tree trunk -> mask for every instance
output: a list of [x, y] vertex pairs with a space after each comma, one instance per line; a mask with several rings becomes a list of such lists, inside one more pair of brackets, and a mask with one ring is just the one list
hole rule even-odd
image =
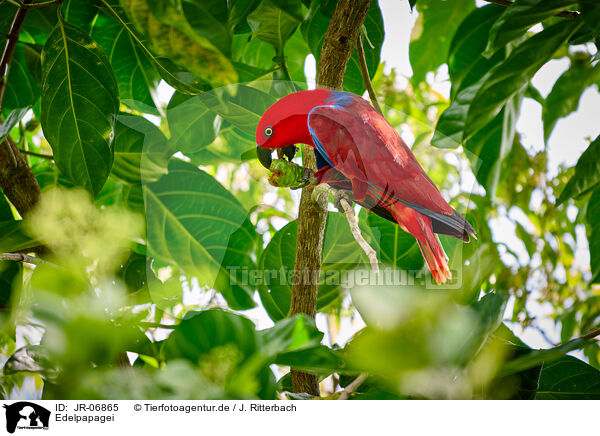
[[[318, 290], [318, 280], [320, 273], [324, 230], [328, 211], [312, 199], [314, 187], [303, 188], [299, 210], [294, 282], [292, 287], [291, 306], [291, 314], [304, 313], [314, 318], [316, 314], [316, 306]], [[372, 0], [339, 0], [329, 25], [320, 54], [317, 75], [317, 86], [332, 89], [341, 89], [347, 64], [356, 46], [358, 36]], [[304, 392], [314, 395], [320, 395], [317, 375], [291, 369], [293, 392]], [[312, 147], [304, 145], [303, 154], [303, 166], [316, 170], [316, 161]]]

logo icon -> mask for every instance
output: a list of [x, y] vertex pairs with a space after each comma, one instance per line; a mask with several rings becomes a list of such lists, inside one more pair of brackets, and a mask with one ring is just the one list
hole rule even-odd
[[51, 412], [43, 407], [31, 402], [22, 401], [7, 405], [2, 405], [6, 410], [6, 428], [9, 433], [14, 433], [16, 428], [23, 429], [48, 429]]

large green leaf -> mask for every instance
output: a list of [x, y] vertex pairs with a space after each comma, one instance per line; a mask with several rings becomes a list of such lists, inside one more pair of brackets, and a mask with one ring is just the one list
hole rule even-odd
[[247, 20], [252, 30], [254, 36], [274, 46], [278, 52], [282, 51], [286, 41], [290, 38], [302, 21], [300, 0], [263, 0], [253, 12], [248, 15]]
[[579, 400], [596, 400], [600, 399], [600, 371], [597, 369], [572, 356], [565, 356], [554, 361], [544, 362], [540, 376], [538, 389], [534, 398], [539, 400], [546, 399], [555, 399], [566, 400], [570, 399]]
[[478, 181], [485, 189], [488, 196], [493, 199], [499, 180], [502, 163], [512, 148], [516, 132], [516, 126], [523, 97], [523, 90], [510, 99], [500, 113], [486, 126], [466, 141], [464, 145], [466, 150], [474, 154], [468, 156], [471, 161]]
[[99, 192], [109, 175], [113, 160], [112, 140], [114, 133], [114, 124], [119, 105], [117, 84], [108, 60], [101, 48], [85, 33], [61, 20], [47, 41], [42, 54], [43, 87], [41, 105], [41, 121], [44, 135], [52, 147], [55, 160], [58, 167], [72, 182], [85, 188], [95, 195]]
[[576, 4], [576, 0], [516, 0], [507, 8], [494, 24], [489, 35], [488, 46], [486, 52], [491, 54], [498, 49], [505, 46], [511, 41], [524, 35], [530, 27], [560, 12], [568, 9]]
[[409, 52], [410, 61], [413, 72], [413, 81], [417, 82], [424, 81], [427, 71], [435, 71], [440, 65], [446, 61], [451, 40], [459, 25], [475, 6], [473, 0], [456, 0], [451, 2], [443, 0], [420, 0], [416, 7], [419, 15], [412, 31]]
[[463, 86], [450, 105], [442, 114], [437, 124], [432, 141], [432, 145], [442, 148], [455, 148], [488, 125], [496, 118], [504, 106], [515, 96], [525, 91], [529, 81], [541, 66], [550, 59], [557, 50], [581, 24], [575, 21], [562, 21], [535, 35], [514, 49], [508, 58], [489, 70], [486, 74], [467, 87]]
[[383, 263], [397, 268], [412, 271], [419, 271], [423, 266], [424, 260], [417, 243], [413, 236], [403, 230], [396, 224], [382, 218], [377, 215], [366, 210], [362, 209], [359, 214], [359, 225], [363, 235], [372, 248], [376, 250], [378, 259]]
[[[596, 189], [591, 196], [589, 200], [586, 218], [588, 225], [588, 238], [590, 257], [590, 264], [592, 275], [591, 283], [600, 283], [600, 189]], [[596, 157], [596, 164], [598, 161]]]
[[208, 108], [203, 102], [205, 95], [194, 96], [192, 97], [177, 93], [175, 93], [169, 102], [167, 109], [167, 116], [169, 127], [171, 133], [170, 142], [172, 149], [183, 152], [184, 154], [197, 152], [210, 144], [215, 140], [218, 128], [215, 124], [216, 113]]
[[247, 217], [248, 213], [235, 198], [211, 176], [188, 163], [173, 159], [168, 164], [168, 174], [157, 181], [143, 186], [146, 211], [148, 245], [153, 256], [168, 263], [176, 263], [189, 275], [196, 275], [200, 284], [212, 287], [222, 293], [231, 307], [237, 309], [253, 307], [252, 294], [255, 288], [242, 273], [246, 269], [254, 270], [255, 265], [251, 258], [257, 239], [256, 232]]
[[514, 49], [506, 60], [488, 72], [468, 108], [464, 138], [467, 139], [495, 118], [509, 99], [525, 88], [538, 69], [548, 61], [559, 48], [583, 24], [575, 20], [564, 20], [550, 27], [535, 35]]
[[[291, 292], [292, 285], [294, 278], [294, 268], [297, 232], [297, 221], [292, 221], [275, 234], [263, 252], [259, 261], [259, 270], [262, 270], [258, 288], [262, 303], [270, 317], [276, 321], [285, 318], [290, 310]], [[322, 255], [322, 266], [319, 278], [319, 289], [317, 301], [317, 310], [321, 310], [341, 297], [344, 278], [344, 272], [362, 265], [364, 260], [364, 254], [354, 239], [349, 229], [344, 215], [339, 213], [329, 213], [326, 224]]]
[[257, 395], [264, 399], [274, 398], [274, 379], [273, 374], [268, 367], [268, 360], [259, 355], [255, 326], [248, 318], [232, 313], [217, 309], [213, 309], [205, 311], [188, 313], [187, 319], [181, 322], [169, 337], [165, 341], [163, 349], [167, 361], [182, 357], [200, 367], [201, 371], [214, 379], [220, 379], [229, 395]]
[[598, 136], [589, 146], [580, 157], [575, 167], [575, 171], [572, 177], [565, 186], [558, 199], [556, 204], [560, 204], [570, 198], [576, 198], [584, 195], [599, 186], [600, 180], [600, 136]]
[[146, 41], [135, 31], [132, 23], [116, 0], [100, 0], [106, 11], [125, 29], [137, 46], [149, 60], [162, 79], [180, 92], [193, 95], [203, 92], [204, 88], [190, 73], [182, 70], [174, 65], [173, 62], [166, 58], [158, 56], [152, 52], [147, 41]]
[[448, 58], [448, 70], [452, 85], [451, 96], [453, 100], [459, 91], [473, 84], [487, 73], [489, 69], [505, 58], [502, 51], [490, 59], [481, 56], [485, 48], [488, 34], [492, 25], [505, 9], [501, 6], [491, 4], [483, 7], [474, 9], [462, 22], [455, 33], [450, 46]]
[[134, 37], [125, 27], [106, 14], [99, 14], [94, 21], [91, 31], [91, 36], [103, 48], [109, 59], [117, 80], [121, 102], [134, 109], [158, 115], [153, 97], [154, 90], [158, 82], [159, 77]]
[[[138, 30], [145, 36], [156, 53], [169, 58], [181, 66], [204, 80], [218, 86], [237, 82], [237, 74], [229, 59], [218, 51], [210, 41], [192, 28], [182, 8], [180, 0], [173, 0], [169, 2], [149, 2], [145, 0], [120, 0], [121, 5], [125, 10]], [[203, 13], [195, 8], [188, 13], [194, 16]], [[194, 20], [198, 22], [201, 21], [201, 17]]]
[[136, 184], [152, 182], [162, 175], [167, 173], [167, 161], [171, 153], [168, 147], [166, 137], [156, 126], [142, 117], [123, 114], [118, 117], [115, 127], [114, 152], [114, 161], [111, 175], [127, 183]]
[[589, 56], [577, 56], [572, 59], [570, 68], [562, 74], [554, 84], [553, 88], [547, 97], [543, 107], [542, 116], [544, 127], [544, 136], [547, 141], [558, 119], [564, 117], [578, 109], [580, 98], [584, 90], [600, 77], [600, 64], [596, 64], [593, 68], [590, 64]]

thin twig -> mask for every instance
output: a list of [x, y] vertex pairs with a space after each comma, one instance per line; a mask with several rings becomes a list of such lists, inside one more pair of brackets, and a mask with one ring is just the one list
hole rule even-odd
[[370, 262], [372, 270], [377, 274], [379, 273], [379, 266], [376, 252], [366, 241], [363, 237], [357, 222], [354, 210], [345, 198], [340, 197], [336, 205], [339, 210], [340, 206], [345, 215], [352, 233], [355, 239], [367, 256]]
[[174, 329], [178, 326], [176, 325], [171, 325], [159, 323], [149, 322], [139, 322], [138, 325], [148, 328], [155, 328], [170, 329]]
[[357, 389], [367, 380], [368, 376], [366, 373], [362, 373], [354, 380], [342, 391], [340, 393], [338, 400], [347, 400], [353, 392]]
[[361, 73], [370, 98], [373, 106], [381, 114], [383, 114], [380, 106], [377, 99], [371, 80], [369, 76], [368, 68], [366, 62], [365, 54], [361, 35], [359, 34], [357, 42], [357, 49], [360, 67]]
[[28, 263], [36, 265], [43, 264], [48, 264], [48, 262], [40, 258], [35, 257], [20, 253], [2, 253], [0, 256], [0, 261], [5, 260]]
[[54, 160], [54, 156], [52, 155], [43, 154], [34, 152], [27, 150], [19, 148], [18, 150], [23, 154], [29, 155], [40, 158], [50, 160]]
[[580, 337], [583, 339], [592, 339], [597, 337], [600, 336], [600, 328], [598, 328]]
[[[565, 18], [574, 19], [576, 18], [581, 14], [577, 11], [563, 11], [559, 13], [554, 16]], [[503, 6], [510, 6], [514, 3], [513, 2], [508, 0], [486, 0], [487, 2], [497, 4]]]

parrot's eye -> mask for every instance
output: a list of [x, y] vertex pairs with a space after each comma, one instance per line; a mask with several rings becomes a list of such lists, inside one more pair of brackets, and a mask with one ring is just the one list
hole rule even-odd
[[273, 131], [272, 127], [266, 127], [264, 131], [264, 135], [267, 137], [271, 137], [273, 133]]

